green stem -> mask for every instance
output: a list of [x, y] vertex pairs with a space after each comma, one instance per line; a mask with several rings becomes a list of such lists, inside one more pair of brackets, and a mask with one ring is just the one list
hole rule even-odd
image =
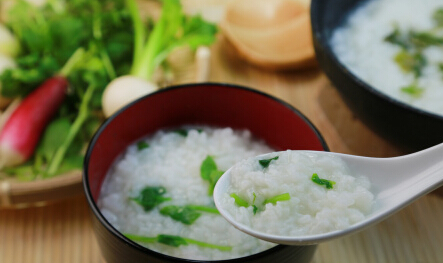
[[88, 105], [92, 97], [95, 87], [96, 86], [91, 84], [87, 89], [84, 95], [80, 105], [78, 115], [68, 132], [67, 137], [57, 150], [54, 155], [50, 164], [47, 171], [48, 176], [52, 176], [56, 173], [60, 166], [68, 149], [75, 137], [78, 133], [80, 131], [81, 127], [88, 117], [89, 113], [88, 112]]
[[71, 56], [60, 71], [59, 71], [58, 75], [60, 75], [64, 77], [67, 77], [71, 72], [79, 61], [83, 58], [85, 51], [83, 48], [78, 48]]
[[[150, 80], [155, 70], [156, 66], [153, 62], [156, 56], [162, 48], [162, 34], [164, 34], [166, 24], [164, 23], [164, 19], [160, 18], [155, 25], [153, 30], [146, 44], [143, 49], [138, 63], [134, 64], [131, 70], [131, 75], [137, 76], [146, 80]], [[161, 16], [164, 16], [163, 12]]]
[[[140, 59], [142, 58], [144, 43], [146, 37], [145, 30], [138, 8], [137, 3], [133, 0], [126, 0], [126, 5], [129, 10], [132, 19], [134, 30], [134, 43], [133, 64], [132, 68], [138, 68], [140, 63]], [[131, 72], [133, 71], [131, 68]]]
[[186, 206], [197, 211], [207, 212], [209, 213], [220, 214], [220, 212], [216, 209], [218, 208], [205, 206], [193, 205], [188, 205]]

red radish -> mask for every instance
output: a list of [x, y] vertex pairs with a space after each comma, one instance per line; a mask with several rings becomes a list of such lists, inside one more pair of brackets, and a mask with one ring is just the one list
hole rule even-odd
[[0, 132], [0, 167], [17, 165], [23, 163], [31, 157], [34, 151], [42, 133], [47, 125], [61, 105], [66, 95], [68, 84], [67, 78], [60, 76], [55, 76], [48, 79], [40, 86], [27, 96], [14, 111], [5, 123], [3, 128]]

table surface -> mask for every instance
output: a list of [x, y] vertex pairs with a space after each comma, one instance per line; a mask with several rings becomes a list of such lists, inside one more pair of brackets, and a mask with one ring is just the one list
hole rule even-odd
[[[335, 152], [348, 153], [366, 156], [387, 157], [405, 154], [402, 150], [375, 134], [356, 117], [344, 103], [325, 75], [318, 68], [309, 70], [286, 72], [272, 72], [259, 69], [239, 60], [233, 50], [221, 36], [211, 48], [211, 62], [209, 80], [213, 82], [232, 83], [250, 87], [274, 96], [288, 102], [308, 117], [324, 137], [331, 151]], [[0, 262], [6, 263], [29, 262], [63, 262], [68, 263], [105, 262], [102, 257], [92, 229], [89, 210], [85, 197], [80, 192], [77, 196], [40, 207], [31, 207], [19, 209], [0, 209]], [[443, 196], [439, 190], [425, 196], [384, 221], [353, 235], [320, 244], [313, 258], [312, 263], [355, 262], [440, 262], [443, 257], [443, 226]], [[177, 79], [177, 83], [192, 83], [195, 64], [190, 63]]]

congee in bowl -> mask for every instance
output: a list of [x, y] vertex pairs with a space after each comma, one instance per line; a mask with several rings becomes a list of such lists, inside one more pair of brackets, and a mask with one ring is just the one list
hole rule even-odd
[[223, 172], [239, 161], [263, 153], [287, 149], [328, 150], [324, 140], [312, 124], [299, 112], [291, 106], [275, 98], [248, 88], [230, 85], [207, 83], [170, 87], [146, 96], [129, 105], [106, 120], [89, 145], [85, 161], [83, 183], [88, 202], [93, 213], [93, 225], [101, 251], [107, 262], [274, 262], [310, 262], [317, 246], [293, 246], [279, 245], [259, 240], [243, 233], [233, 227], [220, 215], [213, 202], [212, 192], [216, 182]]
[[415, 1], [383, 0], [311, 0], [311, 19], [316, 56], [321, 67], [352, 111], [369, 127], [389, 141], [407, 151], [416, 151], [430, 147], [443, 141], [443, 109], [439, 101], [443, 96], [443, 76], [442, 72], [443, 52], [443, 34], [441, 22], [443, 2], [436, 0]]
[[370, 0], [359, 6], [347, 19], [346, 23], [334, 31], [331, 40], [331, 46], [337, 57], [351, 72], [376, 89], [391, 97], [420, 109], [428, 111], [443, 116], [443, 53], [443, 2], [439, 0]]

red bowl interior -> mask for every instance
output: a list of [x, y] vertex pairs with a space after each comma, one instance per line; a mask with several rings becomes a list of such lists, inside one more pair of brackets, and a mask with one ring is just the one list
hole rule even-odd
[[85, 190], [91, 195], [93, 200], [97, 201], [102, 183], [108, 170], [114, 161], [125, 149], [128, 145], [143, 137], [160, 129], [175, 127], [182, 125], [206, 125], [224, 127], [228, 126], [237, 129], [248, 129], [257, 137], [262, 139], [277, 150], [295, 149], [312, 150], [327, 150], [326, 143], [312, 124], [300, 113], [295, 109], [282, 101], [260, 92], [242, 87], [228, 85], [205, 83], [171, 87], [144, 97], [129, 105], [107, 120], [101, 127], [92, 140], [87, 152], [84, 168]]

